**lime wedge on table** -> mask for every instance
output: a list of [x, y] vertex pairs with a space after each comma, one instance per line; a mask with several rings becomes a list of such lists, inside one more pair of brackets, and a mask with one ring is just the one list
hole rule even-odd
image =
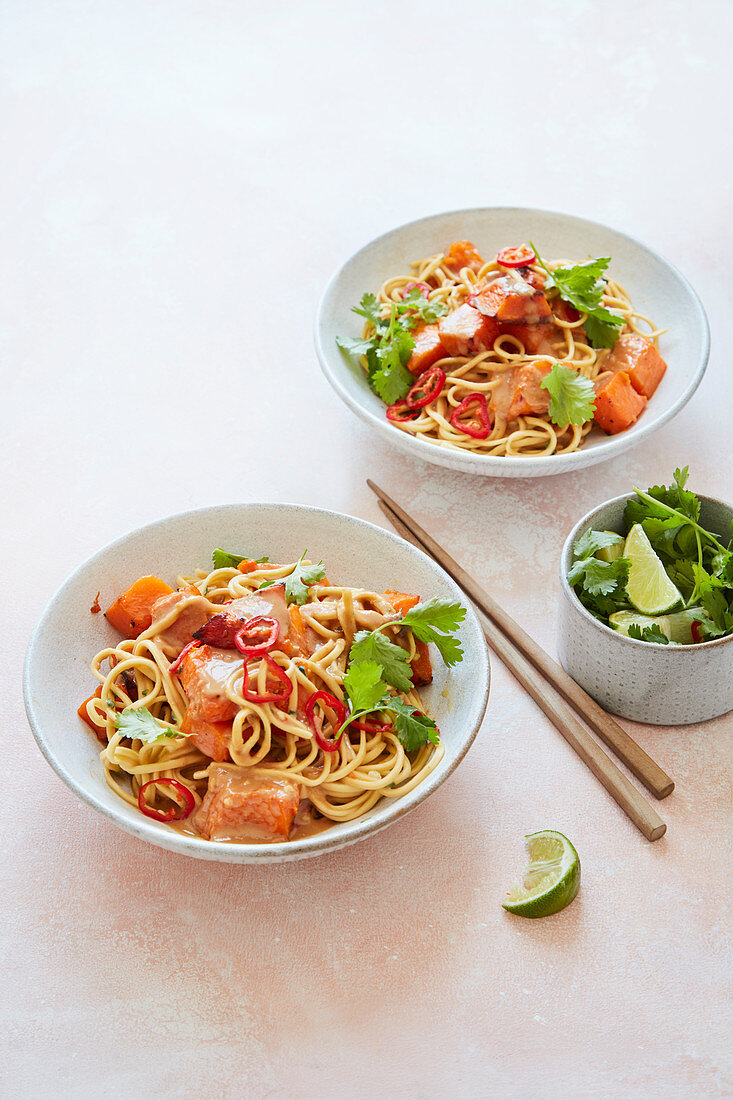
[[621, 535], [617, 535], [613, 532], [604, 532], [604, 534], [615, 535], [616, 540], [611, 544], [596, 551], [594, 556], [598, 559], [609, 563], [615, 561], [623, 556], [625, 539]]
[[682, 600], [680, 592], [668, 576], [660, 559], [655, 552], [641, 524], [634, 524], [627, 537], [624, 549], [624, 556], [630, 562], [627, 592], [630, 602], [638, 611], [648, 615], [657, 615], [670, 610]]
[[548, 916], [565, 908], [576, 897], [580, 884], [581, 870], [579, 857], [574, 847], [564, 835], [556, 831], [546, 830], [526, 836], [530, 862], [522, 883], [514, 884], [502, 907], [514, 914], [532, 918]]

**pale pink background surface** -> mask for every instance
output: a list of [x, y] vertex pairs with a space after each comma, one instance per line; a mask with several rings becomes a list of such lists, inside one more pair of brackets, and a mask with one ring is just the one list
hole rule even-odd
[[[2, 250], [3, 471], [2, 890], [1, 1092], [6, 1096], [323, 1097], [723, 1097], [731, 1094], [728, 908], [731, 715], [698, 728], [629, 727], [678, 782], [662, 809], [669, 833], [653, 846], [641, 837], [496, 659], [489, 712], [475, 746], [458, 772], [410, 817], [367, 843], [299, 865], [253, 868], [197, 863], [136, 842], [77, 801], [42, 760], [25, 722], [19, 682], [26, 637], [49, 595], [82, 558], [131, 528], [187, 507], [237, 500], [305, 501], [383, 522], [363, 479], [369, 475], [394, 492], [548, 650], [554, 650], [557, 558], [566, 532], [580, 513], [631, 486], [661, 480], [689, 461], [696, 489], [732, 499], [729, 179], [723, 106], [730, 101], [731, 7], [725, 3], [526, 3], [282, 4], [274, 15], [254, 2], [8, 2], [0, 13], [3, 117]], [[680, 417], [626, 457], [563, 478], [492, 482], [411, 463], [371, 436], [328, 389], [315, 363], [310, 330], [318, 294], [335, 267], [372, 236], [406, 220], [444, 209], [496, 204], [538, 205], [595, 218], [641, 237], [675, 262], [697, 287], [710, 314], [714, 352], [705, 382]], [[576, 843], [584, 866], [582, 891], [571, 909], [541, 922], [511, 918], [498, 903], [523, 861], [522, 834], [545, 826], [562, 830]]]

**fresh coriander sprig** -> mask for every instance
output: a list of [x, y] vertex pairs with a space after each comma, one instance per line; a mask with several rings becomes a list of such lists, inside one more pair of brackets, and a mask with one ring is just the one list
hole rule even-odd
[[542, 260], [535, 245], [530, 242], [537, 261], [547, 274], [546, 289], [556, 288], [562, 298], [580, 312], [586, 314], [584, 326], [592, 346], [610, 348], [615, 345], [624, 322], [623, 316], [610, 311], [600, 303], [607, 284], [604, 275], [611, 257], [598, 258], [570, 267], [560, 267], [552, 269]]
[[147, 707], [136, 707], [128, 706], [115, 717], [115, 725], [125, 738], [137, 739], [146, 744], [151, 744], [161, 740], [184, 735], [167, 725], [158, 722]]
[[368, 381], [375, 391], [389, 406], [404, 397], [415, 378], [406, 367], [416, 344], [411, 334], [418, 322], [433, 323], [447, 311], [442, 301], [425, 298], [419, 287], [414, 287], [401, 302], [390, 302], [388, 316], [383, 316], [383, 305], [372, 292], [364, 294], [358, 307], [353, 307], [353, 311], [371, 324], [374, 330], [372, 336], [356, 339], [338, 336], [337, 342], [342, 349], [353, 355], [366, 357]]
[[255, 560], [258, 564], [268, 562], [269, 557], [263, 557], [255, 559], [251, 559], [251, 555], [243, 555], [226, 551], [221, 548], [216, 548], [212, 553], [212, 561], [215, 569], [228, 568], [236, 568], [244, 560]]
[[634, 491], [640, 499], [678, 519], [680, 523], [692, 527], [702, 537], [708, 541], [720, 552], [726, 553], [726, 549], [712, 532], [708, 531], [697, 522], [682, 512], [659, 500], [650, 494], [635, 487]]
[[445, 599], [431, 599], [414, 607], [399, 619], [388, 621], [370, 632], [362, 631], [357, 633], [352, 644], [344, 684], [351, 706], [350, 714], [337, 732], [338, 738], [352, 722], [374, 712], [385, 712], [391, 715], [396, 734], [407, 751], [413, 751], [428, 742], [438, 744], [439, 731], [434, 721], [394, 694], [393, 689], [407, 694], [413, 687], [408, 651], [385, 637], [382, 631], [389, 626], [408, 627], [419, 640], [435, 644], [448, 668], [463, 660], [463, 651], [457, 639], [452, 637], [467, 614], [461, 605]]
[[580, 425], [592, 419], [595, 411], [595, 389], [591, 382], [571, 368], [556, 362], [542, 380], [540, 385], [550, 393], [549, 412], [550, 419], [559, 427], [565, 429], [569, 424]]
[[289, 575], [284, 578], [267, 580], [259, 586], [258, 591], [281, 583], [284, 583], [286, 602], [301, 605], [308, 600], [308, 588], [315, 583], [325, 577], [325, 571], [322, 561], [316, 564], [306, 564], [304, 560], [308, 551], [305, 550]]

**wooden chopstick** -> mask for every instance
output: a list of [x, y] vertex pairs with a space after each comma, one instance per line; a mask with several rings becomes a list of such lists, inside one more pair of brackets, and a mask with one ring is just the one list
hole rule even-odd
[[[666, 831], [666, 825], [653, 808], [594, 740], [582, 725], [573, 711], [542, 677], [540, 673], [489, 618], [478, 609], [483, 623], [486, 640], [553, 723], [558, 730], [646, 838], [651, 841], [659, 839]], [[424, 551], [430, 553], [417, 537], [381, 499], [380, 507], [396, 529], [405, 539]]]
[[[566, 740], [644, 836], [651, 841], [659, 839], [666, 831], [666, 825], [654, 809], [589, 734], [569, 705], [548, 684], [537, 669], [485, 614], [478, 608], [487, 642], [552, 722]], [[379, 506], [401, 536], [420, 549], [429, 553], [424, 545], [381, 498]]]
[[496, 602], [413, 518], [371, 480], [367, 479], [367, 484], [377, 496], [415, 536], [423, 549], [445, 569], [491, 621], [495, 623], [544, 677], [583, 718], [604, 742], [658, 800], [668, 796], [674, 788], [673, 780], [594, 699], [583, 690]]

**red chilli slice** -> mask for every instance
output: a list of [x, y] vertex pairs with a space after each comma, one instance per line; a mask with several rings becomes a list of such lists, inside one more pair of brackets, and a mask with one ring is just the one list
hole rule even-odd
[[521, 246], [509, 247], [502, 250], [497, 254], [497, 263], [504, 267], [513, 269], [531, 265], [536, 259], [535, 253], [528, 247], [523, 245]]
[[318, 690], [308, 698], [305, 708], [307, 721], [316, 742], [321, 749], [326, 752], [334, 752], [338, 750], [343, 734], [336, 739], [325, 739], [316, 724], [314, 714], [316, 703], [320, 701], [323, 707], [327, 707], [335, 711], [337, 720], [336, 729], [340, 728], [346, 720], [347, 716], [345, 704], [325, 690]]
[[185, 646], [174, 661], [169, 667], [169, 672], [174, 673], [178, 671], [183, 661], [190, 651], [198, 647], [202, 644], [201, 641], [194, 639]]
[[[168, 778], [147, 781], [141, 788], [138, 795], [138, 805], [141, 812], [146, 816], [156, 821], [165, 823], [175, 820], [182, 820], [188, 817], [193, 811], [195, 807], [195, 799], [193, 793], [184, 785], [178, 781]], [[184, 807], [177, 804], [167, 811], [157, 810], [147, 805], [145, 798], [145, 792], [149, 787], [166, 786], [170, 787], [184, 799]]]
[[[249, 657], [261, 656], [273, 648], [278, 640], [280, 632], [280, 625], [278, 619], [262, 616], [256, 616], [246, 621], [242, 627], [235, 636], [235, 642], [236, 646], [244, 656]], [[267, 632], [263, 640], [258, 642], [253, 639], [264, 631]]]
[[701, 633], [702, 621], [696, 620], [691, 621], [691, 632], [694, 644], [701, 644], [703, 640]]
[[407, 423], [416, 419], [420, 416], [420, 410], [412, 408], [407, 404], [406, 400], [402, 399], [387, 408], [386, 413], [386, 418], [392, 422], [398, 424], [402, 424]]
[[246, 700], [257, 704], [270, 703], [275, 703], [282, 709], [286, 708], [293, 690], [293, 686], [287, 674], [274, 660], [267, 652], [260, 656], [276, 680], [280, 682], [280, 690], [260, 693], [251, 691], [248, 685], [248, 664], [252, 657], [246, 657], [243, 664], [242, 694]]
[[430, 367], [419, 376], [408, 391], [405, 400], [406, 405], [413, 410], [418, 410], [425, 407], [434, 401], [440, 394], [445, 386], [446, 374], [440, 367], [434, 365]]
[[450, 421], [455, 429], [477, 439], [484, 439], [490, 435], [492, 428], [492, 422], [484, 394], [477, 392], [472, 392], [464, 398], [451, 414]]
[[419, 288], [422, 294], [425, 299], [429, 299], [430, 288], [427, 283], [421, 281], [419, 282], [413, 282], [407, 283], [400, 293], [404, 300], [414, 288]]
[[385, 723], [367, 720], [362, 720], [351, 723], [352, 728], [371, 734], [389, 732], [394, 729], [392, 723]]

